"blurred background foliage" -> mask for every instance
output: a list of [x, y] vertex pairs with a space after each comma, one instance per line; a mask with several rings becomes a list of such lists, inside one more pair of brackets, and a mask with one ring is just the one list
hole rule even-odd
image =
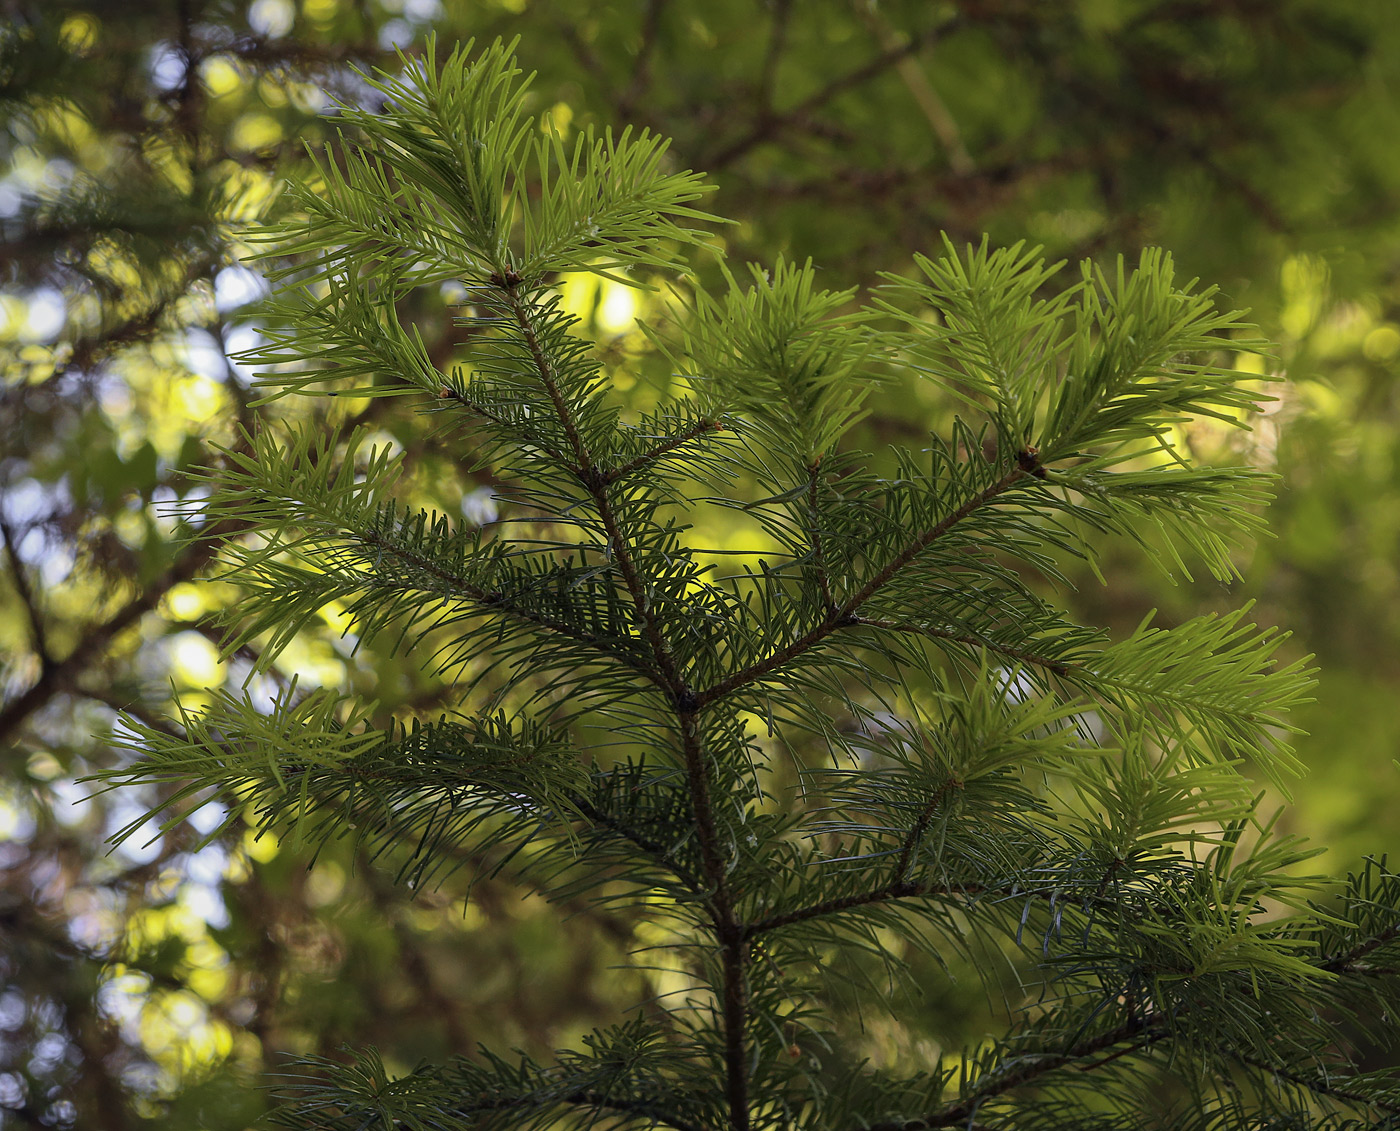
[[[211, 467], [251, 417], [249, 373], [230, 356], [257, 343], [262, 278], [241, 264], [249, 224], [275, 207], [278, 180], [310, 147], [334, 146], [333, 101], [370, 98], [352, 67], [394, 66], [393, 48], [517, 36], [541, 130], [636, 125], [673, 137], [673, 163], [712, 174], [714, 211], [740, 222], [716, 234], [733, 260], [812, 257], [833, 289], [905, 270], [938, 239], [1040, 242], [1051, 256], [1112, 258], [1153, 242], [1173, 250], [1182, 273], [1219, 284], [1231, 305], [1250, 307], [1277, 352], [1239, 357], [1240, 366], [1285, 377], [1269, 412], [1245, 438], [1202, 424], [1180, 439], [1202, 453], [1242, 455], [1280, 474], [1269, 539], [1240, 559], [1237, 584], [1168, 577], [1129, 546], [1104, 545], [1105, 588], [1092, 578], [1060, 599], [1122, 632], [1155, 606], [1171, 621], [1256, 596], [1259, 620], [1294, 628], [1296, 651], [1316, 651], [1323, 670], [1316, 702], [1298, 717], [1309, 768], [1284, 822], [1332, 849], [1322, 862], [1339, 873], [1395, 845], [1400, 792], [1400, 276], [1400, 9], [1362, 0], [317, 0], [0, 0], [0, 929], [0, 1127], [243, 1129], [266, 1105], [256, 1078], [286, 1053], [330, 1054], [373, 1041], [398, 1068], [489, 1044], [545, 1052], [619, 1016], [620, 1003], [666, 991], [669, 974], [628, 953], [658, 941], [644, 917], [556, 907], [464, 866], [441, 889], [412, 896], [346, 846], [315, 861], [240, 829], [203, 844], [224, 813], [211, 801], [166, 835], [105, 845], [154, 798], [91, 794], [78, 779], [117, 757], [99, 738], [121, 707], [150, 720], [249, 676], [248, 650], [220, 662], [210, 542], [185, 541], [171, 505], [199, 497], [189, 470]], [[407, 661], [356, 648], [332, 607], [262, 681], [350, 685], [377, 699], [384, 714], [432, 713], [455, 695]], [[270, 412], [365, 422], [411, 453], [404, 493], [415, 501], [480, 522], [493, 514], [489, 471], [462, 489], [459, 459], [402, 399], [275, 404]], [[894, 1067], [978, 1040], [986, 1007], [973, 979], [929, 973], [929, 996], [867, 1019], [857, 1052]], [[666, 318], [655, 297], [590, 277], [560, 283], [634, 409], [647, 408], [669, 379], [636, 322]], [[870, 446], [946, 424], [952, 409], [911, 388], [891, 388], [864, 427]], [[455, 356], [452, 287], [404, 298], [440, 361]], [[702, 531], [718, 545], [746, 533]]]

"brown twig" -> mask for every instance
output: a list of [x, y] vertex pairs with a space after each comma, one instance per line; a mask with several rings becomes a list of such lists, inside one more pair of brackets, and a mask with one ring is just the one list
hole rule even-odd
[[834, 79], [795, 106], [781, 113], [767, 115], [740, 137], [715, 153], [698, 162], [699, 166], [715, 171], [722, 170], [762, 143], [773, 140], [786, 130], [804, 122], [815, 112], [843, 93], [869, 81], [896, 64], [921, 50], [956, 27], [960, 21], [953, 19], [910, 37], [907, 42], [883, 51], [860, 66]]
[[6, 704], [0, 712], [0, 744], [8, 743], [16, 730], [53, 697], [71, 688], [77, 676], [106, 651], [114, 639], [156, 608], [167, 592], [176, 585], [191, 580], [213, 560], [220, 540], [245, 528], [242, 523], [225, 522], [212, 527], [203, 539], [180, 553], [172, 566], [106, 620], [85, 630], [80, 641], [68, 655], [45, 668], [33, 684]]
[[786, 44], [793, 0], [776, 0], [772, 7], [771, 29], [758, 87], [758, 115], [760, 119], [771, 116], [774, 110], [773, 101], [777, 73]]
[[617, 114], [620, 119], [627, 120], [632, 117], [634, 107], [650, 89], [652, 81], [651, 62], [656, 47], [662, 16], [668, 0], [648, 0], [642, 21], [641, 41], [634, 59], [632, 74], [626, 88], [617, 98]]
[[53, 663], [48, 647], [45, 629], [35, 594], [29, 584], [26, 567], [19, 555], [15, 535], [4, 517], [0, 515], [0, 537], [4, 542], [6, 557], [10, 566], [14, 587], [27, 616], [34, 650], [40, 661], [43, 670]]

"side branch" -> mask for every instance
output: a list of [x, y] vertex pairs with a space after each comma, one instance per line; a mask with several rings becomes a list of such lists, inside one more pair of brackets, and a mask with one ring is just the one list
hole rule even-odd
[[37, 598], [30, 585], [24, 563], [19, 556], [16, 537], [6, 521], [0, 516], [0, 540], [4, 541], [6, 557], [12, 574], [14, 587], [27, 616], [34, 650], [40, 660], [42, 669], [54, 663], [49, 649], [44, 625]]
[[951, 791], [964, 787], [961, 780], [951, 779], [935, 791], [933, 795], [924, 806], [906, 836], [896, 865], [893, 883], [897, 885], [904, 884], [907, 880], [914, 861], [915, 854], [937, 810], [944, 802]]
[[[942, 1127], [966, 1127], [984, 1102], [1031, 1082], [1049, 1072], [1086, 1060], [1091, 1062], [1079, 1066], [1080, 1071], [1089, 1072], [1103, 1064], [1144, 1047], [1167, 1031], [1170, 1019], [1159, 1013], [1131, 1016], [1121, 1024], [1096, 1037], [1081, 1042], [1062, 1052], [1043, 1053], [1010, 1060], [987, 1075], [987, 1079], [962, 1098], [933, 1112], [915, 1119], [866, 1125], [862, 1131], [927, 1131]], [[1231, 1055], [1238, 1062], [1268, 1072], [1301, 1088], [1359, 1106], [1367, 1106], [1393, 1114], [1400, 1113], [1400, 1104], [1340, 1087], [1324, 1079], [1319, 1079], [1240, 1053]], [[1354, 962], [1354, 950], [1343, 957]]]
[[666, 846], [635, 830], [625, 823], [600, 809], [584, 798], [576, 797], [571, 799], [574, 806], [584, 818], [599, 828], [604, 829], [633, 846], [673, 875], [692, 892], [700, 895], [704, 889], [703, 883], [689, 871], [678, 864]]
[[1031, 474], [1018, 466], [971, 498], [915, 539], [843, 603], [802, 636], [744, 669], [734, 673], [696, 694], [696, 701], [703, 707], [721, 699], [811, 650], [840, 628], [849, 626], [861, 607], [925, 549], [964, 519]]
[[637, 456], [623, 464], [602, 474], [603, 485], [609, 485], [655, 463], [670, 453], [706, 433], [724, 430], [724, 424], [707, 418], [698, 421], [690, 428], [679, 434], [664, 441], [652, 449]]
[[1073, 674], [1074, 669], [1060, 661], [1008, 645], [1000, 644], [975, 634], [904, 622], [854, 615], [845, 622], [851, 626], [867, 626], [900, 633], [923, 635], [935, 639], [958, 643], [987, 650], [1024, 664], [1044, 668], [1058, 676], [1067, 677]]
[[501, 416], [448, 385], [444, 384], [438, 394], [440, 400], [455, 402], [471, 413], [492, 424], [504, 429], [514, 429], [532, 445], [562, 464], [577, 472], [577, 469], [566, 455], [522, 425], [502, 419]]
[[[909, 1120], [888, 1121], [865, 1125], [864, 1131], [928, 1131], [936, 1127], [967, 1127], [983, 1103], [1032, 1081], [1049, 1072], [1098, 1055], [1126, 1042], [1131, 1042], [1115, 1056], [1134, 1051], [1166, 1030], [1168, 1022], [1163, 1017], [1151, 1015], [1145, 1018], [1135, 1017], [1096, 1037], [1081, 1042], [1062, 1052], [1037, 1054], [1011, 1059], [989, 1073], [987, 1079], [962, 1098], [926, 1115]], [[1085, 1071], [1096, 1065], [1084, 1065]]]
[[1313, 1077], [1243, 1054], [1235, 1053], [1232, 1057], [1239, 1062], [1269, 1072], [1274, 1076], [1316, 1094], [1342, 1100], [1352, 1104], [1370, 1107], [1393, 1114], [1400, 1114], [1400, 1104], [1352, 1091], [1338, 1086], [1325, 1079]]
[[[599, 1112], [614, 1112], [643, 1117], [651, 1121], [653, 1126], [668, 1128], [672, 1131], [708, 1131], [704, 1127], [689, 1120], [666, 1113], [656, 1105], [643, 1101], [629, 1101], [624, 1097], [590, 1089], [579, 1089], [549, 1098], [546, 1103], [592, 1108]], [[461, 1114], [469, 1116], [477, 1112], [508, 1110], [514, 1108], [541, 1106], [539, 1101], [531, 1098], [505, 1097], [495, 1100], [484, 1097], [476, 1102], [462, 1105], [455, 1110]]]
[[422, 556], [411, 552], [370, 531], [356, 535], [365, 543], [391, 554], [421, 570], [483, 606], [484, 611], [498, 612], [522, 621], [527, 624], [593, 647], [601, 654], [617, 660], [641, 675], [655, 681], [657, 673], [626, 653], [610, 646], [607, 640], [552, 617], [514, 604], [503, 592], [489, 590], [470, 582]]
[[1400, 937], [1400, 922], [1397, 922], [1339, 955], [1335, 955], [1319, 965], [1321, 969], [1338, 974], [1352, 972], [1359, 960], [1376, 950]]
[[980, 895], [992, 890], [980, 884], [954, 885], [940, 885], [897, 878], [873, 890], [836, 898], [749, 922], [744, 927], [746, 937], [751, 937], [792, 924], [826, 916], [865, 906], [927, 896]]
[[[997, 901], [1016, 898], [1052, 900], [1066, 896], [1062, 888], [1048, 888], [1041, 890], [995, 886], [977, 883], [949, 884], [910, 880], [897, 873], [895, 878], [872, 890], [854, 893], [750, 921], [744, 925], [745, 938], [751, 937], [792, 924], [832, 915], [862, 907], [908, 899], [954, 897], [992, 897]], [[1096, 905], [1117, 906], [1114, 901], [1105, 897], [1077, 894], [1074, 899], [1082, 906]]]

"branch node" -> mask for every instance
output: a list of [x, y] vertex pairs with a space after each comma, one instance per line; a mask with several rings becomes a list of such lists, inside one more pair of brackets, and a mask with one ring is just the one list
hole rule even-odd
[[1041, 462], [1038, 448], [1032, 445], [1027, 445], [1017, 453], [1017, 463], [1021, 470], [1038, 478], [1043, 479], [1048, 478], [1048, 472]]

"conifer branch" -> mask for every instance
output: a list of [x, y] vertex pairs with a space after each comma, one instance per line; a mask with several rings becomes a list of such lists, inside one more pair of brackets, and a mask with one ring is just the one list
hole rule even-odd
[[[1140, 1050], [1168, 1032], [1188, 1011], [1180, 1008], [1170, 1017], [1162, 1013], [1133, 1014], [1119, 1025], [1095, 1037], [1077, 1042], [1068, 1050], [1008, 1059], [988, 1074], [988, 1078], [958, 1100], [930, 1114], [915, 1119], [862, 1124], [864, 1131], [928, 1131], [942, 1127], [966, 1127], [983, 1103], [1029, 1083], [1050, 1072], [1096, 1056], [1127, 1042], [1123, 1048], [1079, 1068], [1088, 1073], [1119, 1057]], [[1400, 1103], [1356, 1091], [1269, 1062], [1239, 1051], [1227, 1049], [1224, 1054], [1233, 1060], [1264, 1071], [1314, 1093], [1394, 1114], [1400, 1113]], [[1331, 962], [1319, 964], [1319, 969], [1330, 969]]]
[[603, 473], [602, 480], [604, 485], [612, 484], [654, 464], [669, 454], [705, 434], [723, 429], [724, 425], [718, 421], [703, 417], [688, 428], [651, 449], [618, 466]]
[[986, 1079], [961, 1098], [927, 1115], [908, 1120], [886, 1121], [864, 1125], [863, 1131], [925, 1131], [945, 1127], [965, 1127], [985, 1102], [1031, 1082], [1050, 1072], [1101, 1054], [1124, 1042], [1132, 1042], [1126, 1051], [1132, 1051], [1168, 1029], [1167, 1018], [1153, 1015], [1146, 1018], [1134, 1017], [1097, 1036], [1083, 1040], [1065, 1051], [1030, 1055], [1010, 1059], [988, 1074]]
[[1321, 969], [1334, 973], [1352, 972], [1358, 960], [1391, 942], [1400, 939], [1400, 921], [1397, 922], [1366, 939], [1342, 954], [1333, 956], [1319, 965]]
[[697, 704], [705, 707], [760, 679], [819, 645], [840, 628], [848, 626], [861, 607], [934, 542], [970, 515], [989, 503], [1029, 475], [1021, 468], [1016, 466], [910, 542], [849, 598], [800, 637], [741, 670], [696, 693]]
[[615, 648], [605, 639], [557, 618], [528, 609], [514, 602], [504, 592], [486, 589], [447, 569], [428, 557], [414, 553], [405, 547], [384, 538], [375, 531], [361, 531], [356, 536], [366, 544], [390, 553], [481, 605], [484, 610], [512, 617], [530, 626], [556, 634], [589, 646], [651, 680], [656, 680], [657, 673], [626, 653]]
[[[1392, 1010], [1393, 897], [1372, 864], [1347, 897], [1353, 916], [1303, 911], [1294, 866], [1308, 854], [1265, 828], [1237, 852], [1258, 805], [1234, 762], [1287, 766], [1283, 712], [1308, 692], [1305, 664], [1275, 665], [1282, 635], [1243, 623], [1244, 610], [1104, 642], [1022, 583], [1020, 565], [1061, 581], [1064, 554], [1092, 558], [1098, 535], [1156, 536], [1221, 572], [1253, 521], [1249, 470], [1166, 466], [1165, 430], [1195, 416], [1238, 421], [1256, 399], [1240, 375], [1208, 359], [1241, 346], [1243, 325], [1149, 250], [1135, 270], [1093, 271], [1056, 299], [1037, 251], [947, 248], [852, 315], [851, 294], [817, 289], [814, 267], [781, 262], [718, 298], [698, 289], [675, 348], [655, 342], [697, 390], [627, 425], [587, 339], [545, 281], [567, 271], [613, 272], [674, 265], [676, 247], [701, 243], [698, 175], [663, 173], [664, 138], [581, 133], [572, 147], [536, 126], [508, 49], [497, 45], [472, 64], [464, 51], [403, 60], [403, 76], [366, 80], [387, 97], [383, 114], [344, 108], [365, 139], [293, 194], [303, 212], [278, 228], [294, 283], [265, 358], [284, 389], [393, 374], [465, 417], [542, 524], [469, 529], [415, 500], [409, 460], [301, 431], [290, 449], [259, 439], [204, 504], [208, 529], [236, 533], [227, 574], [245, 586], [234, 646], [260, 639], [260, 669], [334, 600], [366, 639], [402, 626], [396, 649], [433, 648], [435, 664], [482, 663], [457, 682], [464, 718], [421, 723], [411, 695], [382, 710], [356, 696], [283, 687], [271, 706], [221, 691], [205, 711], [180, 709], [180, 729], [128, 714], [113, 748], [140, 754], [104, 778], [174, 788], [152, 815], [172, 830], [186, 800], [230, 790], [264, 828], [291, 828], [312, 847], [346, 838], [404, 860], [398, 878], [415, 885], [453, 868], [512, 871], [567, 907], [635, 902], [615, 939], [655, 911], [686, 934], [662, 943], [685, 970], [684, 989], [649, 998], [666, 1022], [631, 1021], [545, 1063], [481, 1054], [391, 1081], [373, 1051], [362, 1068], [324, 1062], [287, 1126], [490, 1123], [622, 1122], [697, 1131], [791, 1124], [889, 1131], [1000, 1126], [1022, 1102], [1057, 1131], [1140, 1102], [1098, 1085], [1153, 1087], [1188, 1051], [1211, 1048], [1201, 1072], [1216, 1086], [1284, 1049], [1291, 1065], [1342, 1063], [1318, 1017], [1369, 992]], [[949, 962], [980, 959], [970, 938], [996, 931], [1044, 976], [1046, 993], [1027, 1019], [957, 1071], [943, 1068], [903, 1080], [857, 1065], [844, 1085], [813, 1080], [801, 1046], [841, 1048], [848, 1033], [819, 1016], [836, 995], [818, 946], [901, 964], [884, 930]], [[881, 342], [887, 359], [970, 406], [948, 439], [893, 453], [897, 474], [863, 466], [843, 441], [878, 382], [867, 363]], [[450, 376], [395, 305], [409, 289], [459, 277], [471, 290], [473, 369]], [[710, 505], [752, 515], [785, 559], [709, 581], [711, 549], [685, 544], [686, 510]], [[830, 692], [868, 720], [869, 759], [818, 770], [803, 737], [791, 742], [805, 794], [791, 806], [771, 748], [796, 732], [831, 736], [817, 697]], [[1337, 1084], [1280, 1077], [1276, 1089], [1301, 1105], [1307, 1088], [1357, 1105], [1394, 1094], [1386, 1076], [1338, 1071]], [[760, 126], [776, 131], [918, 48], [909, 42]], [[1095, 746], [1078, 722], [1096, 702], [1115, 746]], [[1072, 798], [1039, 788], [1046, 770], [1063, 775]], [[739, 445], [706, 440], [731, 422], [743, 421]], [[906, 328], [885, 339], [868, 324], [891, 314]], [[696, 483], [725, 482], [722, 498], [692, 499]], [[802, 846], [830, 835], [843, 846], [829, 857]], [[773, 744], [763, 742], [749, 712], [762, 710]]]
[[688, 870], [678, 863], [667, 846], [635, 830], [627, 823], [600, 809], [582, 796], [576, 796], [571, 800], [578, 812], [597, 828], [604, 829], [637, 848], [651, 860], [667, 869], [691, 891], [700, 894], [704, 892], [704, 884]]
[[556, 415], [564, 429], [573, 453], [572, 470], [582, 478], [593, 469], [592, 459], [580, 433], [573, 413], [564, 397], [552, 364], [541, 344], [529, 308], [519, 293], [520, 277], [512, 273], [504, 276], [494, 276], [493, 280], [506, 296], [509, 306], [531, 355], [542, 386], [552, 402]]
[[551, 457], [563, 466], [568, 466], [570, 461], [564, 453], [529, 429], [516, 422], [509, 421], [497, 413], [460, 391], [445, 385], [439, 394], [439, 398], [453, 400], [470, 412], [498, 427], [515, 431], [527, 439], [530, 444]]
[[[744, 923], [745, 937], [752, 937], [790, 925], [865, 907], [911, 899], [928, 898], [969, 897], [980, 902], [991, 896], [994, 900], [1015, 898], [1057, 900], [1066, 893], [1053, 887], [1042, 890], [1017, 886], [964, 883], [951, 884], [895, 878], [874, 889], [853, 893], [792, 910], [777, 913]], [[1074, 901], [1077, 906], [1110, 908], [1116, 905], [1113, 900], [1098, 896], [1091, 897], [1076, 893]]]
[[1238, 1062], [1267, 1072], [1275, 1077], [1319, 1095], [1369, 1107], [1392, 1114], [1400, 1114], [1400, 1102], [1387, 1100], [1341, 1087], [1324, 1078], [1312, 1077], [1288, 1068], [1239, 1052], [1230, 1052], [1231, 1057]]
[[[667, 1112], [656, 1104], [644, 1101], [630, 1101], [623, 1097], [588, 1089], [580, 1089], [548, 1097], [546, 1104], [562, 1104], [593, 1109], [599, 1112], [614, 1112], [634, 1116], [640, 1116], [652, 1121], [652, 1125], [679, 1131], [711, 1131], [710, 1128]], [[498, 1099], [483, 1099], [473, 1103], [460, 1105], [458, 1112], [467, 1115], [477, 1112], [502, 1111], [516, 1108], [541, 1106], [538, 1100], [527, 1097], [502, 1097]]]
[[1058, 660], [969, 633], [939, 628], [935, 626], [853, 615], [847, 622], [850, 626], [864, 626], [904, 634], [915, 634], [978, 648], [1004, 656], [1019, 663], [1045, 668], [1057, 676], [1069, 676], [1074, 669]]
[[892, 883], [898, 888], [906, 883], [918, 848], [936, 812], [952, 792], [963, 787], [964, 783], [956, 777], [951, 778], [935, 790], [918, 815], [906, 835], [896, 864]]
[[516, 321], [526, 341], [540, 380], [566, 433], [576, 461], [572, 469], [592, 498], [597, 509], [613, 556], [636, 609], [639, 629], [650, 645], [661, 676], [674, 701], [678, 703], [689, 693], [677, 671], [670, 648], [656, 624], [647, 590], [638, 573], [629, 543], [622, 531], [609, 496], [603, 473], [599, 472], [578, 428], [574, 415], [563, 394], [551, 363], [540, 342], [530, 310], [518, 291], [519, 277], [507, 276], [500, 283]]
[[748, 922], [744, 927], [746, 937], [752, 937], [793, 924], [871, 905], [918, 897], [964, 895], [982, 895], [990, 890], [985, 885], [975, 884], [946, 885], [896, 878], [872, 890], [835, 898], [790, 911], [779, 913]]

